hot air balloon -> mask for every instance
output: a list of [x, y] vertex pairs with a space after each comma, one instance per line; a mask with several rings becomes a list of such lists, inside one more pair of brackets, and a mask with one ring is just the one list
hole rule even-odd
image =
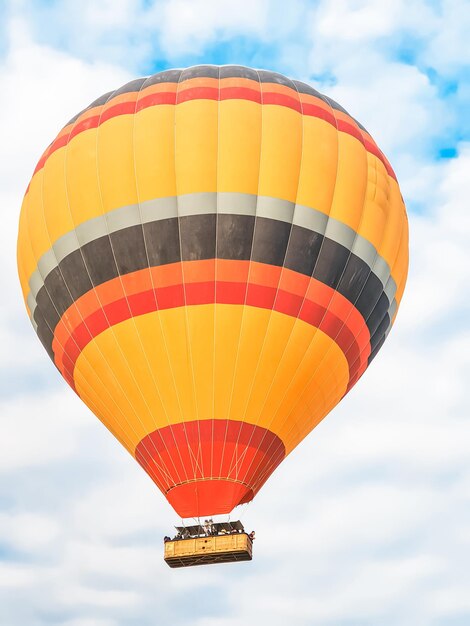
[[390, 332], [405, 285], [408, 261], [408, 230], [406, 212], [394, 171], [368, 132], [337, 103], [306, 84], [276, 73], [237, 66], [201, 66], [167, 71], [133, 81], [99, 98], [69, 122], [41, 156], [24, 197], [18, 234], [18, 270], [28, 313], [41, 342], [65, 380], [150, 476], [182, 519], [230, 513], [237, 505], [251, 501], [278, 465], [337, 404], [363, 374]]

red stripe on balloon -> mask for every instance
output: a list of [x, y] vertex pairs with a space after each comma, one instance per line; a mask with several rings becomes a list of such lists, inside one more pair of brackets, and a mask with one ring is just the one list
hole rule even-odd
[[182, 89], [177, 92], [176, 103], [178, 104], [198, 99], [215, 100], [219, 100], [219, 89], [215, 87], [192, 87], [188, 89]]
[[[81, 297], [65, 312], [55, 329], [53, 347], [56, 365], [70, 385], [74, 388], [73, 373], [76, 361], [87, 344], [108, 328], [127, 319], [155, 311], [185, 306], [216, 303], [246, 305], [260, 308], [271, 309], [292, 317], [296, 317], [318, 328], [336, 342], [348, 360], [350, 381], [360, 376], [367, 367], [367, 360], [370, 353], [370, 335], [364, 320], [355, 307], [345, 298], [328, 286], [311, 277], [305, 290], [305, 280], [299, 281], [304, 291], [295, 286], [296, 272], [290, 272], [289, 280], [283, 280], [280, 284], [284, 287], [292, 285], [291, 289], [245, 282], [207, 280], [153, 287], [148, 269], [120, 277], [102, 284]], [[135, 281], [141, 285], [142, 291], [136, 291]], [[206, 266], [207, 262], [187, 262], [194, 265], [200, 263]]]
[[249, 100], [261, 104], [261, 92], [258, 90], [252, 89], [245, 87], [225, 87], [220, 89], [220, 101], [226, 100], [237, 99]]
[[74, 137], [79, 134], [87, 130], [98, 127], [100, 120], [100, 115], [94, 115], [85, 118], [76, 124], [70, 132], [69, 141]]
[[298, 94], [300, 99], [277, 92], [259, 91], [245, 87], [204, 87], [200, 86], [180, 90], [177, 94], [173, 91], [152, 93], [147, 96], [145, 89], [139, 93], [137, 102], [134, 97], [127, 101], [114, 105], [102, 107], [96, 107], [97, 113], [78, 121], [68, 132], [62, 131], [49, 147], [38, 162], [33, 175], [44, 166], [46, 160], [54, 152], [68, 143], [74, 136], [91, 128], [95, 128], [100, 124], [114, 117], [126, 114], [132, 114], [151, 106], [166, 104], [172, 105], [200, 99], [220, 100], [241, 99], [269, 105], [277, 105], [289, 108], [308, 116], [319, 118], [338, 128], [339, 131], [353, 136], [365, 144], [365, 148], [381, 160], [390, 176], [396, 178], [394, 172], [389, 163], [380, 150], [376, 149], [370, 141], [364, 142], [365, 136], [352, 119], [350, 123], [341, 118], [337, 118], [333, 112], [311, 102], [315, 97]]
[[109, 106], [104, 109], [101, 115], [100, 124], [112, 118], [123, 115], [135, 113], [136, 103], [134, 99], [130, 101], [124, 102], [117, 104], [113, 106]]
[[363, 144], [363, 137], [361, 131], [358, 126], [352, 123], [349, 123], [341, 119], [337, 119], [337, 126], [338, 130], [343, 132], [358, 139]]
[[176, 92], [157, 92], [151, 94], [147, 96], [142, 97], [137, 101], [136, 112], [137, 112], [152, 106], [166, 104], [172, 105], [176, 104]]

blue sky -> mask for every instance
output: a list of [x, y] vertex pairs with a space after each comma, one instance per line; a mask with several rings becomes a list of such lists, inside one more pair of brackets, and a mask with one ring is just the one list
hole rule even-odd
[[[470, 4], [463, 0], [312, 0], [245, 0], [71, 1], [4, 0], [0, 5], [0, 145], [2, 168], [0, 253], [4, 269], [0, 307], [0, 418], [0, 624], [7, 626], [125, 626], [129, 625], [254, 626], [261, 623], [273, 626], [457, 626], [470, 624], [470, 430], [468, 390], [470, 375], [469, 289], [470, 285], [470, 125], [468, 113], [470, 102]], [[16, 229], [21, 199], [39, 155], [66, 121], [96, 97], [138, 75], [199, 63], [239, 63], [275, 70], [308, 82], [337, 100], [370, 131], [396, 170], [410, 217], [410, 277], [396, 325], [372, 367], [345, 400], [283, 464], [254, 502], [242, 511], [242, 519], [257, 529], [256, 558], [251, 564], [170, 572], [161, 559], [161, 538], [178, 519], [141, 470], [63, 383], [37, 340], [25, 314], [16, 275]], [[287, 543], [281, 539], [294, 534], [303, 539]]]

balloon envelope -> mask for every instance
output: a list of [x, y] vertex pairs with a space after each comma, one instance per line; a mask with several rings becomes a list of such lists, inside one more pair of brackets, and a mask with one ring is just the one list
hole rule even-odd
[[37, 334], [65, 380], [149, 474], [182, 518], [230, 512], [236, 505], [251, 500], [279, 464], [355, 384], [382, 345], [390, 329], [404, 289], [408, 262], [408, 229], [405, 209], [393, 169], [368, 132], [339, 105], [305, 84], [274, 73], [235, 66], [202, 66], [162, 72], [127, 84], [95, 101], [65, 126], [40, 159], [23, 201], [18, 238], [18, 268], [28, 312]]

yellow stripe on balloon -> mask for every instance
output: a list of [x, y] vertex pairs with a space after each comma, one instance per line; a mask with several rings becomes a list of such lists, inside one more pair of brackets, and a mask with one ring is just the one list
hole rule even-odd
[[[229, 419], [245, 421], [271, 430], [292, 448], [299, 442], [291, 434], [300, 431], [300, 414], [304, 406], [294, 407], [302, 392], [308, 397], [320, 386], [326, 398], [319, 397], [310, 419], [318, 419], [333, 407], [345, 393], [349, 376], [347, 361], [338, 345], [321, 331], [302, 321], [277, 312], [240, 305], [211, 304], [187, 307], [193, 331], [190, 355], [186, 338], [183, 333], [185, 309], [181, 308], [152, 312], [118, 324], [98, 335], [85, 347], [76, 362], [74, 376], [77, 391], [84, 400], [100, 407], [100, 418], [109, 429], [122, 429], [128, 441], [135, 447], [145, 435], [166, 425], [197, 419]], [[213, 344], [212, 317], [216, 314], [218, 333], [215, 338], [217, 375], [215, 379], [207, 354]], [[145, 345], [153, 347], [147, 352], [148, 364], [135, 341], [135, 325]], [[236, 350], [242, 313], [250, 330], [241, 337], [240, 350]], [[270, 316], [271, 320], [266, 340], [256, 330], [267, 326]], [[85, 388], [85, 382], [95, 378], [94, 388]], [[113, 402], [102, 400], [102, 394], [111, 394]], [[237, 375], [234, 380], [235, 362], [238, 357]], [[198, 384], [193, 386], [192, 367]], [[121, 414], [116, 412], [115, 405], [120, 407]], [[155, 373], [153, 380], [148, 367]], [[220, 380], [227, 382], [221, 387]]]

